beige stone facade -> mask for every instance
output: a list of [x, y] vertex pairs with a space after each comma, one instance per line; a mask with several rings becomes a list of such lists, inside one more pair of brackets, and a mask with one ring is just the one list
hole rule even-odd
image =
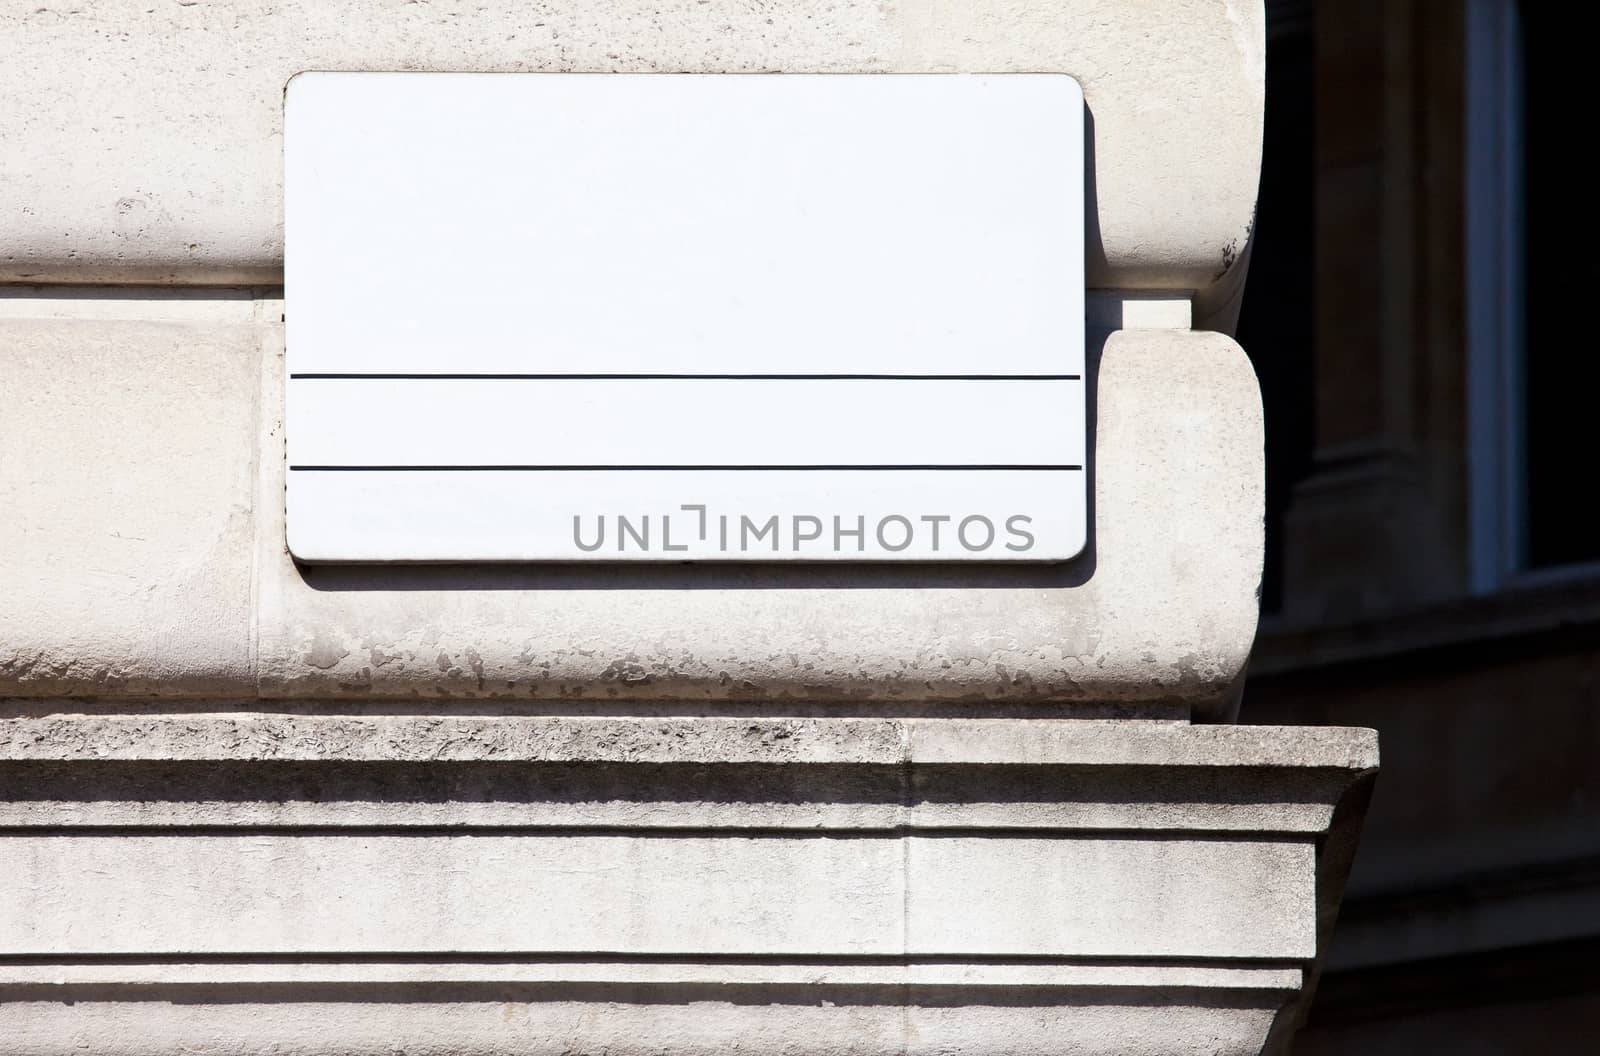
[[[1251, 236], [1262, 133], [1264, 26], [1261, 4], [978, 3], [407, 5], [348, 3], [6, 6], [0, 161], [0, 564], [0, 1052], [1241, 1053], [1286, 1052], [1312, 993], [1379, 758], [1371, 731], [1234, 725], [1256, 632], [1263, 551], [1263, 422], [1256, 373], [1232, 337]], [[1059, 567], [300, 566], [284, 547], [283, 493], [282, 88], [300, 70], [1062, 72], [1078, 78], [1086, 99], [1091, 528], [1086, 554]]]

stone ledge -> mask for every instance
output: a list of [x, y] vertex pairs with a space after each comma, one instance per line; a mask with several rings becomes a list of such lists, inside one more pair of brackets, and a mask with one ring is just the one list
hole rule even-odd
[[1199, 988], [1296, 991], [1303, 985], [1300, 966], [1240, 963], [1157, 965], [1058, 960], [1047, 962], [937, 960], [726, 960], [508, 960], [456, 959], [255, 961], [241, 960], [123, 960], [88, 963], [48, 963], [0, 960], [0, 997], [10, 988], [207, 987], [294, 985], [310, 987], [450, 984], [823, 987], [827, 988], [919, 987], [1028, 988], [1092, 987]]
[[1354, 670], [1362, 665], [1452, 663], [1460, 656], [1497, 643], [1594, 635], [1600, 624], [1600, 565], [1583, 565], [1559, 570], [1559, 574], [1528, 574], [1490, 595], [1455, 598], [1444, 604], [1388, 614], [1350, 624], [1295, 626], [1265, 619], [1251, 660], [1251, 680], [1321, 677], [1331, 669]]
[[1352, 776], [1376, 765], [1371, 731], [1032, 720], [967, 720], [312, 717], [279, 715], [59, 716], [0, 720], [0, 827], [248, 828], [298, 826], [340, 830], [405, 830], [447, 827], [830, 830], [996, 830], [1322, 832]]
[[1378, 765], [1376, 732], [1346, 727], [1197, 726], [1158, 722], [1071, 721], [1040, 719], [927, 719], [671, 717], [321, 716], [261, 712], [248, 714], [72, 715], [0, 718], [0, 761], [125, 759], [223, 761], [265, 760], [706, 763], [905, 764], [1241, 767], [1371, 769]]
[[1281, 1051], [1336, 905], [1377, 751], [1371, 731], [1069, 720], [799, 719], [56, 714], [0, 720], [0, 1052], [242, 1052], [269, 1042], [285, 1053], [707, 1052], [1246, 1053]]

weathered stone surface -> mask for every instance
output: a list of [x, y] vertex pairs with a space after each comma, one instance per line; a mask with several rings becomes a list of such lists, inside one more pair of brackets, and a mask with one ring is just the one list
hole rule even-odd
[[1183, 841], [1136, 839], [865, 834], [855, 831], [689, 834], [645, 832], [344, 833], [11, 835], [3, 837], [8, 879], [0, 884], [0, 953], [13, 956], [126, 955], [516, 954], [568, 955], [625, 950], [635, 956], [1216, 957], [1292, 960], [1316, 955], [1313, 845], [1242, 838]]
[[736, 0], [607, 1], [549, 0], [534, 4], [394, 3], [387, 0], [241, 0], [225, 4], [113, 1], [68, 5], [31, 1], [0, 5], [0, 33], [9, 59], [0, 72], [8, 119], [0, 127], [0, 281], [279, 282], [282, 255], [281, 100], [286, 80], [301, 70], [942, 72], [1041, 71], [1072, 73], [1081, 81], [1092, 120], [1088, 268], [1090, 286], [1166, 288], [1224, 302], [1238, 282], [1226, 280], [1250, 238], [1260, 153], [1264, 75], [1264, 21], [1261, 3], [987, 0], [951, 5], [918, 0], [813, 2], [777, 5]]
[[1249, 1053], [1278, 1050], [1339, 893], [1377, 748], [1369, 732], [1102, 721], [358, 716], [193, 713], [182, 718], [33, 712], [16, 701], [0, 726], [0, 887], [0, 1052], [245, 1052], [268, 1041], [283, 1052], [612, 1052]]
[[[541, 718], [270, 715], [100, 716], [41, 714], [0, 719], [0, 827], [257, 824], [357, 828], [381, 823], [394, 830], [444, 825], [597, 826], [651, 828], [737, 824], [771, 829], [1018, 826], [1120, 832], [1200, 825], [1210, 831], [1322, 832], [1353, 768], [1363, 767], [1371, 745], [1340, 730], [1300, 732], [1293, 755], [1281, 754], [1281, 730], [1159, 723], [1066, 723], [1031, 720], [672, 718]], [[1275, 773], [1271, 788], [1238, 777], [1258, 769]], [[1120, 798], [1135, 769], [1142, 796]], [[85, 801], [80, 789], [91, 780], [99, 798]], [[1145, 765], [1152, 756], [1167, 761], [1159, 772]]]
[[[325, 714], [196, 712], [152, 715], [63, 713], [56, 701], [9, 700], [0, 719], [0, 762], [153, 761], [192, 762], [515, 762], [553, 764], [650, 764], [1016, 766], [1128, 767], [1159, 757], [1167, 766], [1203, 770], [1235, 768], [1349, 769], [1371, 767], [1372, 738], [1341, 727], [1191, 726], [1176, 722], [1066, 723], [1032, 719], [810, 718], [687, 716], [548, 717], [343, 714], [330, 702]], [[1294, 752], [1285, 755], [1283, 739], [1291, 729]]]
[[0, 1004], [0, 1052], [10, 1056], [145, 1056], [156, 1053], [203, 1052], [210, 1056], [243, 1056], [261, 1052], [264, 1038], [282, 1056], [554, 1056], [601, 1052], [613, 1056], [658, 1056], [663, 1052], [693, 1056], [869, 1056], [888, 1052], [919, 1056], [985, 1056], [1000, 1050], [1018, 1056], [1256, 1056], [1284, 996], [1249, 992], [1227, 998], [1197, 998], [1182, 986], [1127, 1004], [1114, 992], [1021, 1006], [1006, 998], [953, 1005], [860, 1004], [816, 997], [808, 987], [803, 1001], [764, 994], [728, 996], [722, 988], [678, 988], [636, 1004], [600, 989], [588, 1000], [530, 1000], [525, 989], [497, 987], [469, 990], [464, 999], [240, 1002], [154, 987], [147, 1003], [78, 1000], [69, 1005], [51, 1000]]
[[0, 630], [0, 694], [19, 684], [74, 686], [77, 692], [229, 693], [250, 682], [253, 663], [252, 558], [254, 544], [257, 453], [252, 425], [257, 415], [261, 350], [254, 330], [200, 302], [181, 302], [183, 321], [0, 318]]
[[1092, 536], [1086, 555], [1062, 566], [873, 568], [557, 567], [298, 567], [285, 553], [282, 520], [280, 301], [219, 298], [78, 298], [27, 294], [0, 300], [5, 369], [0, 375], [0, 508], [0, 695], [549, 701], [580, 709], [641, 700], [851, 703], [1010, 702], [1139, 703], [1213, 718], [1225, 714], [1255, 633], [1261, 547], [1262, 512], [1262, 428], [1255, 376], [1239, 348], [1220, 334], [1150, 329], [1101, 334], [1092, 347]]

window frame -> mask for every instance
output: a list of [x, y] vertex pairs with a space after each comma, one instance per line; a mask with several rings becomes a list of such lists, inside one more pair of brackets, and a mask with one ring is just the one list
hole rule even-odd
[[1527, 573], [1527, 493], [1523, 466], [1525, 402], [1524, 374], [1522, 37], [1517, 0], [1467, 0], [1465, 15], [1465, 245], [1469, 547], [1469, 587], [1474, 595], [1499, 591]]

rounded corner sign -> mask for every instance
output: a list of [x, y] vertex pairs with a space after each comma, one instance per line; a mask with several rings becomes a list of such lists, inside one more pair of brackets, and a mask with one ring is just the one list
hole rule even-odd
[[741, 75], [304, 73], [286, 94], [285, 149], [287, 525], [291, 551], [305, 561], [1062, 561], [1080, 553], [1087, 536], [1081, 92], [1065, 75]]

